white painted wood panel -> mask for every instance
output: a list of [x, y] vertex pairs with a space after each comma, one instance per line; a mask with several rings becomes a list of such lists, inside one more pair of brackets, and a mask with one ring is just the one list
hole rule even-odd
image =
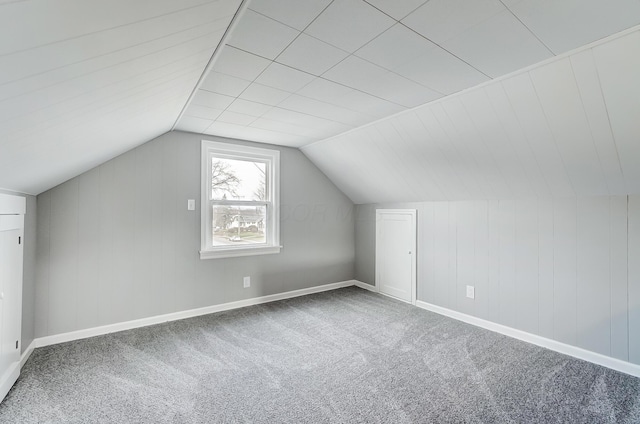
[[505, 325], [515, 328], [517, 323], [516, 318], [516, 244], [516, 240], [515, 201], [506, 200], [499, 202], [500, 237], [499, 242], [500, 249], [499, 290], [499, 323]]
[[580, 91], [580, 95], [599, 160], [607, 183], [608, 193], [613, 194], [623, 194], [627, 192], [625, 178], [623, 174], [618, 153], [612, 131], [606, 104], [603, 95], [597, 68], [596, 68], [592, 49], [584, 51], [570, 56], [571, 63], [575, 80]]
[[457, 283], [456, 295], [457, 303], [457, 310], [470, 315], [475, 315], [475, 300], [466, 297], [466, 286], [474, 286], [476, 277], [475, 268], [475, 255], [474, 248], [475, 226], [475, 202], [470, 201], [464, 202], [457, 202], [457, 259], [456, 263]]
[[487, 297], [488, 313], [487, 319], [493, 322], [499, 322], [500, 318], [500, 285], [501, 253], [500, 248], [501, 234], [500, 229], [502, 225], [500, 210], [500, 201], [491, 199], [488, 203], [488, 277]]
[[51, 208], [51, 190], [38, 196], [37, 200], [36, 259], [36, 274], [35, 295], [34, 310], [36, 311], [34, 319], [34, 334], [35, 338], [50, 334], [48, 331], [49, 303], [50, 267], [50, 230]]
[[554, 205], [551, 199], [544, 198], [538, 200], [538, 292], [538, 313], [539, 317], [538, 326], [538, 334], [549, 339], [554, 339], [554, 323], [555, 319], [554, 310]]
[[539, 196], [548, 196], [551, 192], [542, 173], [539, 163], [533, 154], [532, 150], [527, 140], [524, 130], [520, 124], [505, 90], [502, 84], [495, 83], [487, 86], [483, 89], [486, 93], [492, 108], [495, 112], [502, 128], [506, 135], [508, 143], [513, 146], [520, 163], [527, 176], [522, 185], [518, 187], [515, 194], [521, 193], [525, 194], [529, 191], [532, 191]]
[[[101, 325], [116, 322], [113, 314], [112, 304], [117, 302], [112, 283], [115, 275], [114, 270], [114, 237], [113, 233], [114, 221], [114, 206], [119, 188], [114, 185], [114, 164], [112, 160], [98, 167], [100, 174], [100, 180], [98, 189], [100, 193], [99, 212], [97, 225], [99, 233], [99, 296], [101, 300], [98, 309], [99, 320]], [[48, 334], [57, 334], [51, 332]]]
[[78, 275], [77, 271], [78, 263], [78, 179], [74, 179], [65, 184], [52, 189], [51, 206], [50, 244], [57, 247], [50, 250], [49, 308], [48, 326], [50, 331], [54, 333], [61, 333], [76, 330], [78, 293]]
[[434, 202], [434, 240], [435, 244], [434, 259], [434, 304], [445, 307], [451, 308], [448, 295], [449, 279], [449, 254], [451, 250], [449, 247], [449, 210], [450, 202]]
[[477, 201], [474, 205], [474, 221], [473, 225], [474, 235], [474, 256], [475, 262], [474, 266], [475, 306], [475, 315], [486, 320], [489, 315], [489, 299], [490, 295], [489, 286], [489, 233], [488, 210], [488, 203], [485, 201]]
[[610, 206], [608, 197], [578, 198], [577, 213], [577, 333], [576, 343], [580, 347], [606, 355], [610, 355], [611, 333], [610, 236]]
[[554, 197], [573, 196], [575, 192], [567, 175], [556, 145], [534, 86], [528, 73], [524, 73], [502, 81], [502, 85], [507, 93], [510, 103], [527, 138], [531, 149], [540, 168], [551, 192]]
[[628, 323], [629, 345], [629, 361], [636, 364], [640, 363], [640, 337], [637, 336], [640, 334], [640, 261], [636, 260], [640, 257], [640, 195], [629, 195], [628, 214]]
[[640, 120], [636, 119], [640, 112], [640, 83], [637, 77], [640, 73], [640, 32], [636, 31], [606, 44], [594, 48], [593, 52], [608, 113], [623, 172], [627, 182], [627, 189], [629, 193], [637, 193], [640, 189], [640, 148], [638, 147], [637, 136], [640, 132]]
[[530, 333], [537, 334], [539, 330], [538, 324], [539, 320], [538, 253], [539, 248], [538, 241], [538, 204], [536, 200], [516, 200], [515, 209], [515, 291], [516, 328]]
[[561, 158], [574, 190], [579, 195], [596, 195], [608, 192], [601, 165], [596, 151], [572, 68], [569, 58], [565, 58], [535, 69], [530, 72], [531, 77]]
[[422, 266], [417, 269], [418, 283], [417, 299], [430, 303], [435, 303], [435, 266], [435, 259], [437, 247], [435, 237], [436, 230], [435, 217], [435, 204], [432, 202], [425, 202], [418, 210], [418, 262]]
[[448, 210], [449, 215], [448, 220], [448, 282], [447, 286], [449, 302], [449, 306], [451, 309], [458, 310], [458, 306], [457, 271], [457, 238], [458, 206], [457, 202], [450, 202]]
[[99, 326], [98, 308], [99, 302], [99, 273], [95, 271], [99, 270], [99, 241], [100, 233], [97, 229], [97, 219], [100, 215], [99, 205], [100, 201], [100, 176], [99, 167], [87, 173], [78, 177], [78, 297], [84, 301], [78, 303], [76, 329], [82, 327], [87, 328]]
[[555, 340], [574, 345], [576, 344], [576, 304], [577, 300], [576, 296], [577, 282], [576, 270], [577, 240], [577, 202], [575, 198], [556, 199], [554, 203], [554, 334]]
[[610, 200], [610, 267], [611, 289], [611, 356], [623, 360], [629, 360], [629, 341], [630, 337], [628, 323], [628, 272], [627, 268], [628, 263], [627, 202], [627, 196], [612, 196]]

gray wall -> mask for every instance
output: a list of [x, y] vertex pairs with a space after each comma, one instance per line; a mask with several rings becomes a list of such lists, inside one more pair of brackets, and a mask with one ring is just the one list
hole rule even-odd
[[34, 339], [35, 296], [36, 264], [36, 221], [37, 199], [35, 196], [12, 192], [0, 189], [1, 193], [16, 195], [21, 196], [26, 198], [26, 209], [24, 235], [23, 268], [22, 320], [21, 341], [21, 352], [24, 352]]
[[[353, 204], [297, 149], [274, 147], [281, 151], [281, 242], [284, 247], [280, 254], [225, 259], [200, 260], [198, 253], [200, 245], [200, 142], [204, 136], [172, 131], [38, 196], [37, 280], [36, 284], [35, 335], [40, 337], [168, 313], [352, 279], [354, 275], [354, 227]], [[187, 199], [197, 199], [197, 211], [187, 211]], [[251, 276], [251, 288], [243, 289], [242, 276]]]
[[[374, 205], [357, 205], [356, 210], [356, 279], [375, 285], [375, 207], [414, 208], [418, 210], [418, 300], [430, 303], [640, 365], [640, 208], [640, 196], [599, 196], [562, 199], [553, 199], [435, 202]], [[465, 285], [475, 286], [475, 300], [465, 298]]]

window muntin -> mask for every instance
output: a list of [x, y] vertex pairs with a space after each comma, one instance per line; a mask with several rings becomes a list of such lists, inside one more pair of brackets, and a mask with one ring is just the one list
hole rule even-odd
[[202, 150], [202, 242], [200, 255], [202, 259], [275, 253], [280, 251], [279, 238], [279, 151], [203, 140]]

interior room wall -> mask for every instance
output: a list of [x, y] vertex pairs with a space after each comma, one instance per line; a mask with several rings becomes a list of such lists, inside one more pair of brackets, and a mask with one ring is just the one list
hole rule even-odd
[[[422, 301], [636, 364], [640, 363], [640, 264], [640, 196], [622, 196], [476, 201], [453, 201], [356, 205], [356, 279], [375, 285], [375, 208], [405, 208], [418, 209], [418, 276], [417, 298]], [[465, 285], [475, 286], [475, 299], [466, 298]]]
[[[283, 248], [280, 254], [222, 259], [200, 260], [200, 151], [202, 139], [211, 137], [181, 132], [170, 132], [39, 195], [38, 199], [37, 266], [35, 317], [35, 337], [41, 337], [169, 313], [354, 279], [354, 226], [353, 203], [341, 192], [298, 150], [284, 147], [270, 146], [281, 151], [281, 241]], [[196, 211], [187, 211], [187, 199], [196, 199]], [[243, 276], [251, 276], [251, 288], [243, 288]]]
[[36, 196], [13, 192], [0, 189], [0, 193], [16, 195], [21, 196], [26, 198], [26, 207], [24, 235], [23, 268], [22, 318], [21, 343], [21, 352], [25, 351], [34, 339], [35, 295], [36, 265], [36, 220], [37, 200]]

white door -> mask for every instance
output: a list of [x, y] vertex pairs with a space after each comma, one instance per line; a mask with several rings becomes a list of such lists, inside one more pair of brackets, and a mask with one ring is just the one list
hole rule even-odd
[[0, 215], [0, 401], [4, 398], [19, 376], [21, 355], [20, 350], [22, 299], [23, 235], [23, 215]]
[[416, 293], [416, 211], [408, 209], [378, 209], [376, 213], [376, 285], [381, 293], [391, 296], [410, 303], [415, 303]]

